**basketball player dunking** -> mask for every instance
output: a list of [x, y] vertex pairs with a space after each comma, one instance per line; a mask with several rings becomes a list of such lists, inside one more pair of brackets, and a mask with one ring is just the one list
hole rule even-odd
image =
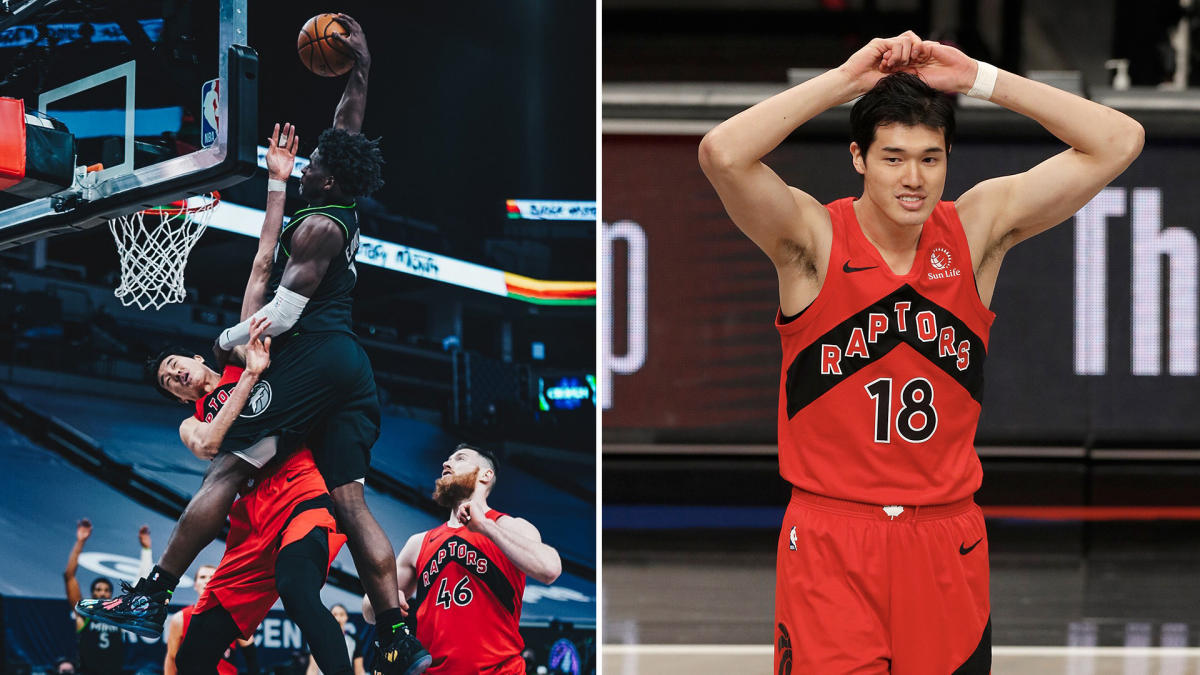
[[[891, 39], [874, 39], [839, 67], [753, 106], [710, 131], [700, 145], [700, 163], [733, 221], [775, 263], [781, 302], [776, 323], [784, 347], [777, 414], [780, 473], [793, 487], [777, 550], [775, 673], [987, 673], [991, 667], [987, 545], [982, 514], [971, 498], [981, 484], [981, 466], [972, 446], [980, 409], [981, 375], [993, 313], [988, 309], [1002, 260], [1012, 246], [1067, 219], [1130, 165], [1142, 148], [1143, 130], [1134, 120], [1114, 110], [978, 62], [958, 50], [908, 33]], [[952, 202], [941, 202], [954, 128], [953, 103], [942, 91], [984, 98], [1035, 120], [1070, 147], [1024, 173], [983, 181]], [[824, 205], [781, 180], [761, 159], [815, 115], [860, 96], [851, 113], [851, 163], [863, 179], [863, 195]]]
[[[266, 284], [246, 292], [242, 322], [222, 332], [216, 346], [222, 365], [230, 350], [249, 341], [252, 319], [269, 319], [268, 334], [277, 338], [275, 362], [250, 395], [246, 409], [230, 426], [198, 492], [193, 496], [152, 573], [117, 601], [78, 604], [78, 611], [147, 635], [161, 635], [167, 602], [181, 574], [219, 531], [241, 484], [274, 456], [294, 451], [302, 438], [306, 439], [333, 498], [338, 527], [346, 534], [355, 565], [369, 594], [382, 607], [376, 671], [412, 675], [423, 671], [429, 657], [405, 629], [398, 596], [391, 543], [364, 503], [364, 484], [371, 447], [379, 435], [380, 413], [372, 368], [352, 329], [352, 292], [357, 278], [354, 263], [359, 241], [355, 199], [381, 188], [382, 156], [376, 143], [360, 133], [365, 111], [370, 55], [361, 26], [348, 15], [337, 15], [349, 34], [331, 33], [356, 58], [334, 117], [334, 127], [323, 132], [300, 181], [300, 193], [311, 205], [294, 214], [286, 229], [281, 229], [287, 174], [270, 176], [263, 235], [255, 262], [256, 272], [268, 271]], [[269, 248], [263, 245], [267, 231], [278, 232], [278, 244]], [[199, 382], [179, 382], [195, 390]]]
[[[561, 561], [556, 549], [542, 542], [538, 529], [529, 522], [491, 509], [486, 502], [496, 480], [496, 458], [486, 450], [461, 443], [444, 463], [442, 475], [435, 483], [434, 500], [451, 512], [446, 524], [411, 536], [395, 561], [402, 592], [416, 597], [415, 608], [418, 640], [428, 647], [434, 661], [427, 673], [441, 675], [522, 675], [527, 671], [521, 654], [525, 644], [518, 630], [526, 574], [548, 585], [561, 574]], [[368, 622], [375, 622], [370, 600], [364, 597], [363, 613]]]

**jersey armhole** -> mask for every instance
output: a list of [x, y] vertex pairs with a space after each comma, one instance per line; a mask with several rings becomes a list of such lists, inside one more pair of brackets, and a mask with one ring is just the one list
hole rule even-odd
[[800, 319], [806, 317], [811, 320], [826, 303], [824, 299], [831, 293], [827, 291], [834, 268], [834, 261], [845, 248], [843, 228], [838, 225], [842, 217], [838, 211], [845, 208], [852, 203], [852, 197], [847, 197], [824, 205], [830, 217], [831, 237], [826, 274], [817, 295], [809, 304], [794, 315], [785, 316], [778, 305], [774, 324], [778, 331], [785, 336], [800, 332], [808, 325], [809, 321]]
[[951, 201], [943, 201], [939, 205], [946, 217], [948, 227], [951, 231], [951, 235], [959, 246], [967, 253], [968, 261], [966, 267], [971, 278], [972, 300], [972, 306], [985, 325], [990, 327], [996, 316], [994, 312], [984, 305], [980, 296], [974, 268], [972, 262], [970, 245], [966, 235], [964, 227], [957, 213], [955, 203]]

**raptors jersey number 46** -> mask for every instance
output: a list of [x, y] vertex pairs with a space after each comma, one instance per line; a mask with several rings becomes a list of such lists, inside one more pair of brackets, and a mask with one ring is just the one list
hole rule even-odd
[[980, 487], [982, 472], [973, 443], [980, 410], [988, 335], [994, 316], [978, 298], [966, 237], [952, 202], [940, 202], [923, 227], [914, 264], [906, 274], [895, 275], [860, 229], [851, 197], [828, 204], [833, 231], [828, 270], [818, 298], [794, 320], [776, 319], [784, 349], [778, 411], [779, 458], [782, 477], [803, 490], [840, 499], [879, 504], [942, 504], [969, 497]]

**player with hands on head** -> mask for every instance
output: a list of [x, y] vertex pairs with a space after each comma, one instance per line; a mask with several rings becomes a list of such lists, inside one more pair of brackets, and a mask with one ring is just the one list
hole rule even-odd
[[[401, 594], [401, 605], [407, 613], [416, 613], [417, 637], [434, 658], [428, 673], [440, 675], [473, 675], [483, 672], [505, 675], [524, 675], [523, 640], [518, 630], [526, 575], [551, 585], [561, 573], [561, 559], [554, 548], [542, 542], [539, 530], [527, 520], [492, 510], [486, 501], [496, 481], [497, 462], [491, 451], [460, 443], [442, 465], [442, 474], [435, 484], [433, 499], [450, 512], [448, 522], [434, 529], [411, 535], [395, 560]], [[363, 613], [368, 623], [376, 622], [371, 600], [364, 596]], [[415, 608], [405, 599], [415, 595]]]
[[[982, 371], [993, 314], [989, 308], [1002, 261], [1011, 247], [1069, 218], [1131, 164], [1143, 147], [1143, 127], [1116, 110], [977, 61], [952, 47], [908, 33], [872, 40], [839, 66], [747, 109], [709, 131], [699, 146], [699, 161], [732, 220], [774, 263], [780, 293], [776, 325], [783, 347], [778, 410], [779, 472], [793, 487], [777, 548], [775, 668], [796, 672], [987, 673], [990, 666], [990, 614], [986, 531], [973, 497], [983, 473], [973, 445], [982, 394]], [[949, 93], [983, 98], [1034, 120], [1069, 147], [1021, 173], [984, 180], [951, 201], [942, 201], [956, 122]], [[850, 163], [863, 180], [862, 195], [823, 204], [801, 188], [790, 186], [762, 160], [796, 129], [820, 113], [858, 98], [851, 111]]]

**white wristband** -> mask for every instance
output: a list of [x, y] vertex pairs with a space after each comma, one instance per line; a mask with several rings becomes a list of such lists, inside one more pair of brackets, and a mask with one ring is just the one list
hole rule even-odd
[[267, 186], [267, 192], [282, 192], [286, 191], [287, 184], [287, 180], [268, 179]]
[[976, 61], [977, 65], [977, 73], [974, 82], [972, 86], [966, 95], [974, 98], [985, 100], [990, 100], [994, 90], [998, 75], [998, 70], [994, 65], [981, 61]]

